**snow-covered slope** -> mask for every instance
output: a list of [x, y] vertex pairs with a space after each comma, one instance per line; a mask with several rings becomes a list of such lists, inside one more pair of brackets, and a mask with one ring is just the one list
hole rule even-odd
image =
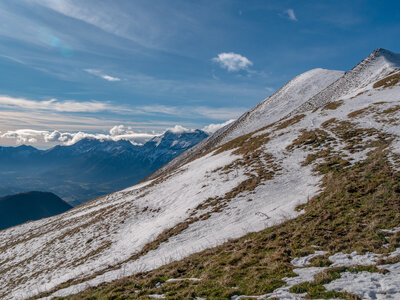
[[255, 107], [246, 113], [233, 123], [221, 134], [223, 136], [217, 144], [220, 145], [236, 138], [254, 131], [278, 121], [299, 106], [334, 82], [345, 73], [342, 71], [337, 71], [322, 69], [313, 69], [298, 76], [289, 82], [274, 94], [267, 98]]
[[[214, 146], [197, 152], [188, 163], [180, 163], [157, 177], [127, 189], [89, 202], [61, 215], [0, 231], [0, 297], [7, 299], [22, 299], [49, 290], [52, 296], [67, 295], [129, 275], [153, 269], [245, 234], [263, 229], [301, 215], [296, 207], [321, 192], [321, 175], [313, 171], [313, 164], [304, 163], [324, 151], [343, 157], [352, 165], [365, 159], [369, 151], [375, 147], [374, 141], [386, 137], [394, 167], [398, 166], [397, 158], [400, 141], [400, 106], [399, 65], [394, 62], [395, 55], [387, 51], [379, 50], [344, 76], [341, 72], [317, 69], [303, 74], [239, 119], [234, 127], [228, 127], [213, 135]], [[358, 128], [360, 132], [357, 141], [359, 147], [354, 147], [353, 137], [346, 134], [349, 129]], [[325, 143], [320, 142], [317, 133], [324, 137]], [[350, 76], [353, 71], [360, 69], [357, 76]]]
[[221, 145], [238, 137], [254, 131], [273, 123], [279, 120], [334, 82], [345, 73], [342, 71], [338, 71], [322, 69], [313, 69], [295, 77], [275, 93], [244, 114], [236, 121], [222, 128], [208, 138], [198, 144], [189, 151], [180, 156], [161, 168], [149, 178], [153, 178], [165, 172], [167, 172], [191, 160], [195, 157], [217, 146]]

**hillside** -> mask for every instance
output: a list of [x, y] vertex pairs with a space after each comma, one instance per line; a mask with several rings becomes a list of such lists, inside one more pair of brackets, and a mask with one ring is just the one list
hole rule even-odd
[[62, 213], [72, 208], [71, 206], [53, 193], [32, 191], [15, 195], [11, 195], [0, 198], [0, 230], [26, 222], [48, 217]]
[[238, 120], [221, 129], [195, 146], [156, 171], [148, 179], [154, 178], [163, 173], [167, 173], [171, 170], [214, 148], [241, 136], [262, 128], [279, 120], [284, 117], [290, 112], [327, 87], [343, 75], [344, 71], [336, 71], [321, 69], [313, 69], [298, 76], [289, 82], [278, 91], [241, 116]]
[[70, 298], [197, 298], [225, 299], [264, 298], [292, 299], [301, 298], [397, 299], [400, 295], [398, 280], [400, 276], [400, 207], [399, 203], [400, 155], [398, 150], [400, 143], [400, 56], [380, 48], [347, 73], [317, 69], [299, 76], [233, 123], [222, 129], [169, 164], [149, 180], [124, 190], [88, 202], [61, 215], [0, 231], [0, 298], [21, 299], [39, 295], [50, 297], [75, 295]]
[[153, 138], [143, 145], [133, 145], [130, 141], [122, 140], [117, 141], [109, 140], [102, 140], [85, 138], [72, 145], [66, 146], [56, 146], [47, 150], [38, 150], [33, 147], [24, 145], [16, 147], [0, 147], [0, 163], [2, 167], [0, 171], [0, 196], [30, 190], [46, 190], [57, 194], [72, 205], [77, 205], [92, 199], [130, 186], [138, 182], [183, 152], [187, 150], [208, 136], [208, 134], [200, 130], [188, 130], [174, 131], [168, 130], [163, 134]]

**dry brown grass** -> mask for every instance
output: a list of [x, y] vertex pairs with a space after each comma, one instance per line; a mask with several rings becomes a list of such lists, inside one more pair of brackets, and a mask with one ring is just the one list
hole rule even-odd
[[345, 102], [342, 100], [337, 100], [339, 101], [334, 101], [330, 102], [323, 107], [323, 110], [335, 110], [343, 104]]
[[367, 108], [360, 109], [352, 112], [348, 114], [348, 117], [351, 118], [355, 118], [360, 117], [366, 114], [370, 108], [369, 107], [365, 107]]
[[391, 87], [399, 83], [400, 79], [400, 72], [399, 72], [386, 77], [376, 82], [373, 86], [373, 88], [381, 88], [379, 87], [386, 88]]
[[275, 127], [277, 130], [281, 130], [293, 125], [301, 121], [305, 116], [304, 114], [299, 114], [301, 115], [297, 115], [287, 120], [283, 120], [278, 122]]
[[291, 145], [287, 146], [286, 150], [292, 150], [296, 148], [303, 147], [308, 147], [317, 148], [323, 145], [329, 141], [333, 140], [326, 131], [319, 129], [315, 129], [317, 130], [302, 130], [300, 136], [295, 139]]
[[400, 105], [395, 105], [397, 106], [394, 106], [382, 111], [383, 114], [393, 114], [398, 112], [399, 110], [400, 112]]

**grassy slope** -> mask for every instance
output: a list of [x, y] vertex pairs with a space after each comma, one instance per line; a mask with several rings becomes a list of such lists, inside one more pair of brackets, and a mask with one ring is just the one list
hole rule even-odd
[[[392, 138], [369, 129], [363, 130], [357, 129], [349, 122], [340, 122], [334, 119], [325, 123], [323, 128], [312, 131], [305, 131], [288, 149], [300, 147], [314, 151], [303, 164], [314, 163], [316, 171], [323, 175], [323, 191], [300, 208], [305, 212], [297, 218], [256, 233], [249, 234], [241, 238], [191, 256], [181, 261], [175, 262], [148, 273], [139, 274], [93, 288], [67, 299], [125, 299], [140, 298], [147, 299], [149, 294], [165, 294], [169, 299], [203, 297], [210, 299], [227, 299], [234, 295], [260, 295], [271, 292], [285, 283], [282, 278], [296, 275], [290, 262], [292, 258], [306, 255], [315, 251], [315, 245], [320, 250], [329, 251], [327, 255], [314, 259], [314, 266], [329, 266], [328, 256], [337, 252], [370, 251], [386, 253], [399, 246], [400, 233], [387, 237], [379, 229], [384, 228], [392, 228], [400, 224], [400, 173], [392, 168], [388, 158], [388, 147]], [[310, 298], [330, 298], [339, 297], [349, 299], [357, 299], [354, 295], [332, 292], [326, 292], [321, 284], [338, 277], [345, 270], [329, 269], [314, 282], [294, 287], [293, 292], [307, 292]], [[346, 143], [348, 151], [370, 149], [367, 160], [351, 165], [344, 155], [335, 152], [331, 146], [332, 140], [329, 136], [333, 134], [339, 142]], [[252, 154], [260, 146], [260, 142], [268, 142], [267, 136], [252, 138], [248, 135], [231, 142], [222, 149], [239, 147], [238, 152]], [[170, 278], [186, 278], [198, 277], [201, 281], [183, 281], [165, 284], [157, 288], [155, 284], [164, 282]], [[361, 136], [374, 137], [372, 141], [364, 142]], [[391, 243], [389, 249], [382, 246], [387, 243]]]

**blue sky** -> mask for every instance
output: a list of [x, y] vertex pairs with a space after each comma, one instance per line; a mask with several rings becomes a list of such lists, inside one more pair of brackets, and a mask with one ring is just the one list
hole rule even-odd
[[299, 74], [316, 67], [341, 70], [348, 70], [378, 47], [400, 53], [400, 3], [395, 1], [297, 1], [251, 0], [247, 1], [129, 0], [1, 0], [0, 6], [0, 144], [26, 143], [40, 146], [66, 142], [79, 131], [89, 134], [111, 135], [110, 130], [140, 141], [177, 124], [189, 128], [202, 128], [210, 123], [218, 124], [237, 117], [278, 89], [289, 80]]

